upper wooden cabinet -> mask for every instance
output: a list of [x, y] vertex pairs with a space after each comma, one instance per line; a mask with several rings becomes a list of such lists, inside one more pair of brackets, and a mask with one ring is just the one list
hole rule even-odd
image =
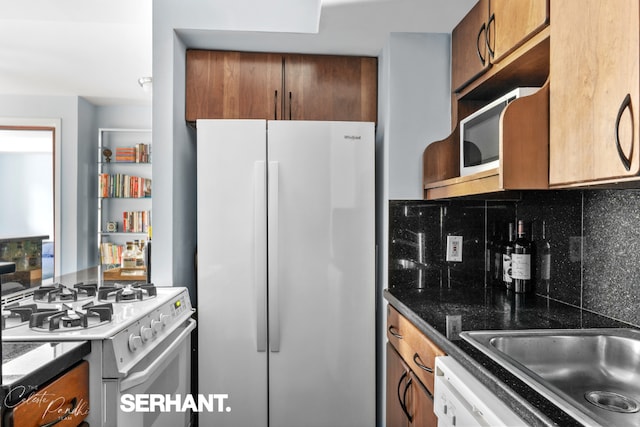
[[549, 0], [480, 0], [454, 29], [452, 33], [452, 86], [454, 92], [458, 92], [490, 68], [492, 64], [496, 64], [548, 25], [549, 19]]
[[283, 119], [304, 120], [377, 121], [377, 58], [361, 57], [239, 52], [188, 50], [186, 64], [186, 120], [193, 123], [198, 119], [257, 119], [278, 120]]
[[452, 31], [452, 87], [456, 92], [467, 83], [483, 73], [490, 64], [487, 52], [486, 31], [489, 7], [489, 0], [480, 0], [460, 22]]
[[549, 0], [490, 0], [490, 14], [487, 26], [487, 43], [489, 47], [489, 55], [492, 63], [497, 63], [512, 51], [521, 45], [549, 23]]
[[552, 25], [551, 30], [551, 73], [553, 77], [550, 102], [550, 184], [560, 187], [596, 184], [637, 179], [640, 171], [639, 123], [640, 95], [639, 87], [640, 81], [639, 61], [640, 57], [640, 7], [637, 0], [564, 0], [553, 2], [551, 6]]
[[375, 122], [377, 118], [377, 58], [368, 57], [309, 55], [284, 55], [284, 97], [285, 105], [284, 118], [295, 120], [334, 120]]
[[280, 119], [282, 110], [278, 97], [282, 98], [282, 56], [278, 54], [188, 50], [186, 62], [186, 121], [191, 122], [201, 119], [217, 118], [222, 119]]

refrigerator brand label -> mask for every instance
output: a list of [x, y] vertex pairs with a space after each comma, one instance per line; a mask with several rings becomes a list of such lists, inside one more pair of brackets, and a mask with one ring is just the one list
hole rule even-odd
[[351, 140], [360, 140], [363, 138], [359, 135], [344, 135], [344, 139]]

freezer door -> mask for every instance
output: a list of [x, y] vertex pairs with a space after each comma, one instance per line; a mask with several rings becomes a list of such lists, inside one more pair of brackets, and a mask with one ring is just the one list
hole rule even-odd
[[271, 426], [286, 427], [375, 426], [375, 323], [374, 158], [374, 128], [373, 123], [281, 121], [268, 123], [268, 163], [269, 307], [269, 417]]
[[199, 120], [197, 124], [198, 272], [198, 362], [199, 394], [228, 394], [222, 412], [203, 412], [199, 414], [200, 425], [250, 427], [267, 425], [267, 396], [266, 235], [266, 120]]

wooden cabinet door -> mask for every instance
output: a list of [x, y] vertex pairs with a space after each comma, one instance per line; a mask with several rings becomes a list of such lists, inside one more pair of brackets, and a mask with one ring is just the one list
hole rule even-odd
[[452, 87], [455, 93], [463, 88], [469, 82], [485, 72], [490, 65], [486, 43], [486, 29], [489, 10], [488, 0], [480, 0], [469, 12], [452, 31]]
[[506, 55], [525, 42], [548, 24], [549, 14], [549, 0], [490, 0], [490, 15], [487, 25], [487, 38], [491, 63], [497, 63]]
[[408, 368], [402, 359], [390, 343], [387, 343], [387, 362], [386, 401], [386, 427], [408, 427], [409, 421], [404, 408], [405, 389], [411, 385], [408, 384], [410, 372]]
[[640, 106], [639, 92], [640, 76], [639, 68], [640, 48], [640, 7], [637, 0], [563, 0], [551, 2], [551, 42], [550, 73], [551, 77], [550, 98], [550, 185], [564, 185], [594, 182], [637, 175], [640, 168], [640, 156], [638, 126]]
[[433, 395], [429, 392], [419, 380], [412, 371], [411, 375], [412, 379], [412, 395], [411, 404], [409, 408], [409, 412], [412, 417], [411, 426], [420, 427], [437, 427], [437, 417], [434, 411]]
[[59, 377], [49, 384], [14, 407], [12, 413], [12, 425], [18, 427], [34, 427], [48, 425], [62, 427], [74, 427], [79, 425], [87, 416], [89, 412], [89, 369], [88, 362], [84, 361]]
[[377, 59], [369, 57], [334, 56], [314, 55], [285, 55], [284, 114], [283, 119], [302, 120], [370, 121], [375, 123], [377, 119]]
[[282, 84], [282, 55], [277, 54], [196, 50], [188, 50], [186, 60], [186, 120], [191, 123], [198, 119], [263, 119], [272, 120], [281, 118]]

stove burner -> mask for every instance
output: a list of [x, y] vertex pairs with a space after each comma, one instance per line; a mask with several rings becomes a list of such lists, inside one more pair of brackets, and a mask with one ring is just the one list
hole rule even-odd
[[73, 288], [67, 287], [59, 283], [42, 286], [34, 291], [33, 299], [37, 302], [46, 302], [48, 303], [59, 302], [78, 301], [80, 295], [83, 299], [87, 299], [96, 295], [97, 289], [98, 287], [96, 283], [85, 284], [82, 282], [74, 284]]
[[85, 293], [88, 297], [92, 297], [96, 295], [98, 287], [97, 283], [88, 283], [80, 282], [73, 285], [73, 286], [77, 291], [79, 293]]
[[157, 296], [157, 291], [155, 285], [151, 283], [135, 283], [123, 285], [105, 286], [98, 288], [98, 299], [101, 301], [108, 301], [123, 302], [142, 301]]
[[28, 304], [20, 305], [16, 303], [4, 307], [2, 310], [9, 313], [1, 316], [1, 329], [3, 330], [15, 327], [27, 322], [34, 313], [41, 312], [53, 312], [57, 310], [50, 308], [38, 308], [37, 304]]
[[44, 330], [53, 331], [61, 329], [61, 321], [63, 330], [82, 329], [98, 326], [112, 321], [113, 307], [111, 303], [96, 305], [91, 301], [81, 307], [84, 312], [80, 310], [75, 310], [70, 306], [63, 304], [62, 310], [57, 310], [46, 312], [32, 314], [29, 321], [29, 328], [36, 330]]

